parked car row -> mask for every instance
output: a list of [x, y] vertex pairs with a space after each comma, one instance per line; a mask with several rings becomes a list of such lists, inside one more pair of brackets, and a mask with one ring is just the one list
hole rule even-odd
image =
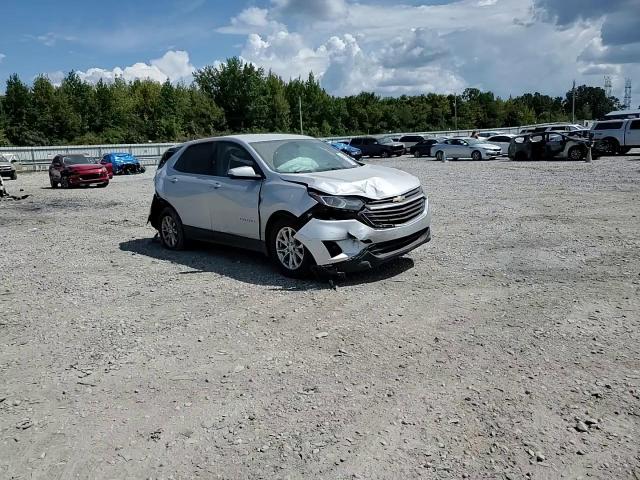
[[49, 180], [52, 188], [72, 188], [78, 186], [86, 186], [95, 185], [99, 187], [106, 187], [115, 174], [126, 174], [143, 173], [145, 169], [136, 157], [128, 153], [110, 153], [105, 155], [98, 161], [84, 154], [61, 154], [54, 157], [49, 167]]

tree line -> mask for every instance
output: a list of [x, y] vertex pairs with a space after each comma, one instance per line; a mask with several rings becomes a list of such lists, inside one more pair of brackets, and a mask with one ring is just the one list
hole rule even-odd
[[[137, 80], [128, 82], [119, 77], [113, 82], [100, 81], [94, 84], [83, 81], [76, 72], [69, 72], [59, 85], [54, 85], [45, 75], [37, 76], [30, 85], [14, 74], [7, 80], [5, 94], [0, 97], [0, 145], [32, 146], [62, 144], [90, 144], [172, 142], [229, 133], [252, 132], [299, 132], [299, 114], [302, 114], [304, 133], [313, 136], [345, 136], [363, 134], [505, 127], [571, 120], [573, 91], [569, 91], [564, 98], [545, 95], [537, 92], [504, 99], [476, 88], [468, 88], [457, 96], [432, 93], [412, 96], [382, 97], [370, 92], [344, 97], [333, 96], [326, 92], [314, 75], [285, 81], [279, 76], [234, 57], [217, 66], [208, 66], [196, 71], [191, 84]], [[621, 107], [618, 98], [606, 96], [604, 89], [583, 85], [575, 89], [576, 119], [594, 119]]]

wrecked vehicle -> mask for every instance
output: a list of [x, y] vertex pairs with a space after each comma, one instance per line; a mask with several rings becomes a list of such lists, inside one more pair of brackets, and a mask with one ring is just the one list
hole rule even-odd
[[17, 166], [19, 163], [16, 155], [12, 153], [0, 153], [0, 177], [6, 177], [12, 180], [17, 180]]
[[428, 199], [416, 177], [400, 170], [360, 163], [324, 142], [307, 136], [276, 134], [255, 134], [203, 139], [184, 144], [159, 167], [155, 176], [155, 192], [148, 220], [158, 232], [161, 243], [168, 249], [182, 249], [190, 238], [257, 250], [268, 255], [284, 275], [302, 278], [312, 270], [329, 273], [342, 273], [370, 268], [404, 254], [429, 241], [431, 216]]
[[515, 136], [511, 141], [508, 152], [509, 158], [517, 161], [562, 159], [575, 160], [582, 160], [586, 159], [588, 149], [592, 147], [592, 156], [594, 159], [598, 158], [598, 153], [594, 146], [592, 138], [570, 133], [548, 132], [542, 132]]
[[102, 165], [111, 164], [112, 176], [122, 174], [126, 175], [133, 174], [143, 173], [146, 171], [145, 167], [141, 165], [138, 159], [133, 155], [129, 153], [110, 153], [103, 156], [100, 162]]
[[58, 155], [54, 157], [49, 168], [49, 174], [50, 184], [52, 188], [58, 188], [59, 184], [62, 188], [70, 188], [78, 186], [84, 186], [95, 185], [99, 187], [106, 187], [109, 183], [109, 176], [106, 167], [102, 165], [85, 155], [79, 154], [73, 154], [69, 155]]

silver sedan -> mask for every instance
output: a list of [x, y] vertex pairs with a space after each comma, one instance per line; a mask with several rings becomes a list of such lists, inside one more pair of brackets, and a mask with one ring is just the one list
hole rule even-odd
[[488, 143], [484, 139], [466, 138], [451, 138], [432, 146], [431, 152], [435, 152], [436, 159], [442, 161], [446, 158], [456, 159], [463, 158], [468, 158], [476, 161], [494, 158], [501, 154], [501, 148], [496, 145]]

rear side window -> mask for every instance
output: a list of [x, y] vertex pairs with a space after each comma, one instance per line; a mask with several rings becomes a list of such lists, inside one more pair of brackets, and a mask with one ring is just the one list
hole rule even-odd
[[210, 175], [216, 175], [216, 165], [215, 144], [211, 142], [205, 142], [192, 145], [185, 150], [177, 161], [173, 168], [178, 171], [191, 174]]
[[607, 122], [597, 123], [594, 128], [594, 130], [608, 130], [619, 129], [622, 127], [623, 123], [622, 121], [618, 122]]
[[355, 138], [351, 140], [350, 144], [353, 145], [361, 145], [362, 143], [362, 139], [359, 138]]
[[159, 169], [163, 167], [170, 158], [178, 151], [180, 147], [172, 147], [165, 151], [160, 160], [157, 168]]
[[640, 120], [636, 120], [631, 122], [630, 127], [631, 130], [640, 130]]

